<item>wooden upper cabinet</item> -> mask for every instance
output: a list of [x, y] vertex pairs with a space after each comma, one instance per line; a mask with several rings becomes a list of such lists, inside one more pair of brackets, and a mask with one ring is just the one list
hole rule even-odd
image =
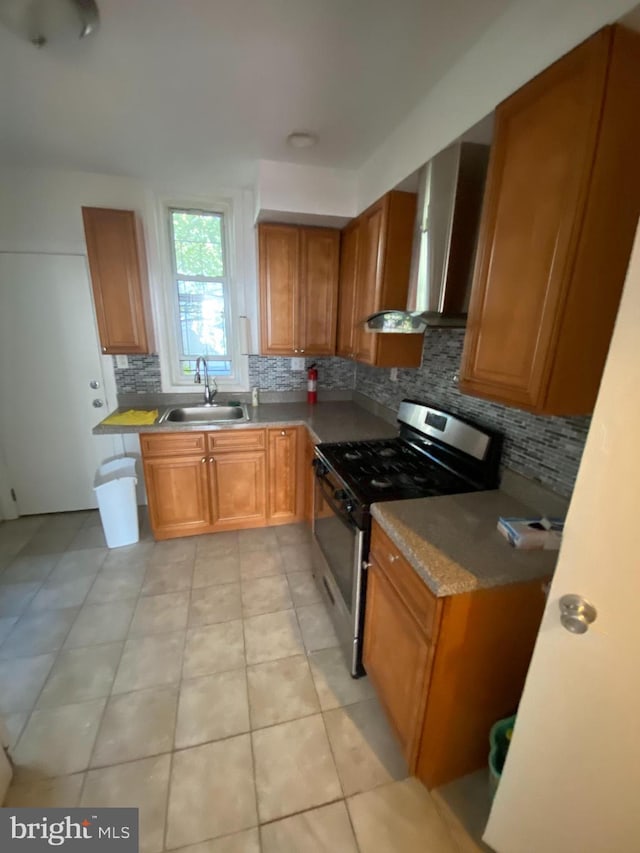
[[300, 347], [306, 354], [321, 355], [335, 355], [340, 241], [339, 231], [335, 229], [313, 228], [304, 228], [300, 230], [301, 254], [300, 289], [301, 293], [300, 304], [301, 324]]
[[147, 354], [154, 350], [153, 332], [143, 234], [139, 222], [134, 211], [83, 207], [82, 210], [97, 321], [102, 352], [112, 354]]
[[258, 226], [259, 277], [261, 308], [261, 351], [265, 354], [289, 356], [295, 354], [299, 335], [299, 270], [300, 264], [299, 229], [295, 226], [265, 224]]
[[356, 279], [359, 256], [362, 240], [362, 224], [357, 218], [342, 231], [340, 259], [339, 292], [337, 336], [337, 344], [336, 349], [337, 355], [347, 358], [353, 358], [355, 354]]
[[340, 234], [337, 229], [303, 227], [277, 224], [259, 224], [258, 231], [259, 272], [261, 312], [261, 353], [269, 355], [333, 355], [335, 350]]
[[608, 348], [640, 210], [640, 36], [619, 26], [603, 29], [532, 80], [498, 107], [481, 226], [460, 383], [462, 391], [540, 413], [568, 415], [592, 412]]
[[395, 366], [415, 367], [420, 365], [423, 343], [423, 335], [381, 335], [366, 331], [363, 323], [370, 314], [383, 309], [406, 309], [411, 256], [416, 210], [416, 196], [411, 193], [392, 191], [366, 210], [343, 230], [343, 244], [340, 275], [338, 353], [371, 365], [391, 367]]
[[[380, 305], [381, 275], [383, 259], [381, 251], [386, 212], [384, 203], [378, 203], [362, 215], [362, 245], [356, 282], [356, 322], [355, 333], [356, 349], [356, 360], [371, 364], [376, 364], [376, 354], [379, 341], [377, 335], [367, 332], [363, 324], [364, 319], [376, 311]], [[407, 287], [409, 273], [407, 268]]]

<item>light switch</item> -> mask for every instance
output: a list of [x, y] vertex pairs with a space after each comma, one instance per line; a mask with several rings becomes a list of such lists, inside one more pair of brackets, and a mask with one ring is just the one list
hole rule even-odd
[[393, 366], [390, 370], [390, 381], [395, 382], [399, 381], [398, 380], [398, 368]]
[[127, 355], [115, 355], [116, 363], [116, 367], [120, 369], [125, 369], [129, 367], [128, 359]]
[[305, 367], [305, 358], [291, 358], [291, 371], [304, 371]]

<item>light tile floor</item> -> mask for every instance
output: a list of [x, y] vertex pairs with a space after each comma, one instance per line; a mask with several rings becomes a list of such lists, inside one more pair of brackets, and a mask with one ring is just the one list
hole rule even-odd
[[96, 512], [25, 518], [0, 525], [0, 712], [9, 730], [15, 775], [5, 806], [139, 806], [142, 853], [176, 850], [192, 853], [413, 853], [457, 853], [461, 848], [427, 791], [416, 781], [406, 778], [406, 768], [367, 679], [350, 679], [333, 628], [311, 577], [308, 533], [304, 525], [214, 535], [155, 543], [144, 525], [139, 545], [107, 551]]

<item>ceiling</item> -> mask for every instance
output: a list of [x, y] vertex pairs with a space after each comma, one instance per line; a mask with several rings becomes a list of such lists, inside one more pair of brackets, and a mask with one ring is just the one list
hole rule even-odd
[[[0, 26], [0, 111], [0, 163], [84, 170], [173, 182], [194, 177], [228, 186], [251, 184], [256, 159], [269, 159], [346, 168], [358, 167], [445, 72], [509, 4], [507, 0], [223, 0], [98, 0], [102, 27], [95, 37], [37, 49]], [[320, 140], [312, 150], [296, 151], [285, 145], [286, 135], [295, 129], [315, 132]]]

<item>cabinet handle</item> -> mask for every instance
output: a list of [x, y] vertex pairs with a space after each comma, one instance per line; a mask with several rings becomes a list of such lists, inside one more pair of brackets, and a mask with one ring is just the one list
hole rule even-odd
[[212, 464], [215, 462], [215, 458], [214, 457], [210, 457], [209, 459], [209, 463]]
[[205, 463], [207, 462], [207, 458], [206, 457], [202, 457], [201, 459], [201, 463]]
[[105, 346], [102, 347], [102, 352], [105, 353], [107, 352], [107, 347]]
[[305, 349], [300, 349], [299, 351], [300, 353], [304, 353], [305, 351]]
[[281, 436], [285, 436], [287, 435], [286, 431], [283, 430], [280, 432]]
[[393, 563], [399, 559], [399, 555], [395, 554], [389, 554], [388, 556], [389, 562]]

